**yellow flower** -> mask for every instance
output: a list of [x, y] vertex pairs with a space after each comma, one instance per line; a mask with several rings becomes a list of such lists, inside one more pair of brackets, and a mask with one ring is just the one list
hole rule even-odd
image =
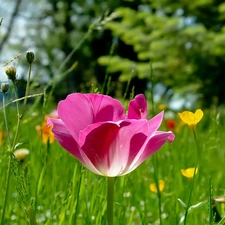
[[181, 174], [189, 179], [192, 179], [194, 175], [194, 170], [196, 175], [198, 171], [198, 168], [196, 168], [196, 171], [195, 170], [195, 168], [189, 168], [185, 169], [181, 169]]
[[[159, 191], [162, 192], [164, 190], [165, 186], [165, 181], [161, 180], [159, 180]], [[155, 183], [152, 183], [152, 185], [151, 183], [149, 187], [152, 192], [157, 193], [158, 191], [157, 192], [157, 187]]]
[[168, 106], [165, 104], [160, 104], [159, 103], [158, 108], [160, 111], [168, 109]]
[[181, 113], [178, 113], [179, 116], [184, 123], [188, 124], [189, 128], [190, 126], [191, 131], [193, 131], [194, 132], [196, 128], [196, 124], [202, 119], [203, 115], [203, 111], [200, 109], [198, 109], [194, 112], [196, 113], [193, 113], [189, 111], [185, 111]]
[[27, 155], [29, 155], [30, 151], [29, 150], [25, 148], [20, 148], [22, 149], [19, 149], [13, 152], [14, 156], [19, 160], [24, 160]]

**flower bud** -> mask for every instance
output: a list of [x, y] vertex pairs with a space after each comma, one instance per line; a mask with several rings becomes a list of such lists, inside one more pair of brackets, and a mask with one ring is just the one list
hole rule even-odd
[[7, 93], [7, 92], [9, 88], [9, 84], [7, 83], [1, 83], [1, 89], [2, 93]]
[[5, 68], [5, 72], [8, 77], [8, 79], [12, 80], [14, 83], [16, 80], [16, 68], [13, 66], [8, 66]]
[[29, 156], [30, 152], [29, 150], [25, 148], [20, 148], [22, 149], [19, 149], [13, 152], [13, 153], [16, 159], [17, 158], [19, 160], [24, 160], [27, 156], [28, 154]]
[[31, 51], [27, 51], [26, 54], [26, 58], [28, 63], [31, 64], [34, 62], [35, 58], [34, 53]]

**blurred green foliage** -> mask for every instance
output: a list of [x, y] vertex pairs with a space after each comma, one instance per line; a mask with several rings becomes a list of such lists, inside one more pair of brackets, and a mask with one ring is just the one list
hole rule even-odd
[[119, 81], [124, 82], [129, 81], [131, 74], [131, 70], [135, 70], [135, 74], [139, 79], [150, 78], [150, 62], [152, 62], [155, 83], [161, 82], [167, 87], [167, 91], [171, 89], [176, 92], [184, 96], [191, 92], [198, 93], [204, 106], [208, 106], [214, 103], [223, 104], [225, 97], [223, 78], [225, 69], [225, 13], [225, 3], [222, 1], [198, 0], [191, 3], [185, 0], [177, 1], [163, 0], [165, 1], [157, 1], [153, 0], [143, 2], [136, 10], [126, 7], [121, 7], [116, 10], [118, 20], [107, 22], [106, 27], [112, 31], [113, 35], [118, 37], [125, 44], [132, 47], [133, 54], [130, 53], [121, 55], [105, 56], [100, 57], [98, 61], [100, 65], [107, 66], [110, 73], [120, 72]]
[[[35, 53], [36, 59], [32, 77], [39, 83], [55, 80], [54, 98], [57, 102], [72, 92], [88, 92], [95, 88], [102, 92], [121, 98], [131, 93], [134, 86], [135, 94], [147, 92], [150, 86], [150, 63], [151, 61], [155, 84], [162, 83], [165, 87], [164, 95], [168, 98], [173, 97], [176, 92], [182, 98], [187, 99], [190, 93], [194, 93], [199, 99], [203, 107], [208, 107], [213, 104], [223, 104], [225, 97], [223, 78], [225, 69], [225, 4], [223, 0], [197, 0], [193, 2], [185, 0], [174, 1], [170, 0], [137, 0], [110, 0], [106, 1], [92, 0], [79, 1], [69, 0], [45, 0], [37, 1], [17, 0], [20, 4], [19, 11], [14, 13], [15, 17], [10, 38], [4, 43], [5, 47], [0, 52], [1, 56], [5, 57], [3, 64], [12, 58], [8, 56], [9, 51], [15, 52], [14, 56], [32, 49]], [[3, 25], [7, 23], [9, 11], [2, 15]], [[18, 75], [21, 84], [26, 74], [23, 69]], [[12, 2], [10, 1], [4, 4], [11, 4], [6, 10], [13, 9]], [[5, 29], [1, 26], [1, 37], [5, 36]], [[74, 69], [70, 69], [75, 62], [79, 63]], [[63, 79], [57, 79], [64, 73]]]

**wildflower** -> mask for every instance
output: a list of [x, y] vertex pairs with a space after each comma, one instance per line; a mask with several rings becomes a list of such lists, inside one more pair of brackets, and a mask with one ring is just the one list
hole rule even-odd
[[175, 120], [173, 119], [168, 119], [170, 120], [165, 120], [165, 125], [167, 129], [172, 131], [175, 130], [176, 124]]
[[52, 131], [52, 127], [54, 126], [50, 125], [52, 126], [47, 126], [47, 122], [48, 118], [58, 118], [58, 115], [56, 110], [54, 111], [50, 114], [49, 115], [45, 115], [44, 121], [43, 121], [41, 126], [39, 125], [36, 126], [36, 129], [39, 135], [42, 139], [42, 143], [45, 144], [49, 141], [50, 145], [51, 144], [53, 143], [55, 139], [54, 137], [54, 133]]
[[5, 72], [8, 77], [8, 79], [12, 81], [13, 82], [17, 81], [16, 80], [16, 68], [12, 66], [8, 66], [5, 68]]
[[190, 126], [191, 131], [193, 131], [194, 132], [196, 128], [196, 124], [202, 119], [203, 115], [203, 111], [201, 109], [197, 109], [195, 113], [193, 113], [189, 111], [185, 111], [181, 113], [178, 113], [179, 116], [184, 123], [188, 124], [189, 128]]
[[[159, 191], [162, 192], [164, 190], [165, 186], [165, 181], [163, 180], [159, 180], [159, 185], [158, 183], [159, 187]], [[151, 183], [149, 187], [152, 192], [157, 193], [158, 193], [157, 186], [155, 183], [152, 183], [152, 185]]]
[[35, 61], [35, 57], [33, 52], [31, 51], [27, 51], [26, 54], [26, 58], [28, 63], [31, 64]]
[[25, 148], [20, 148], [22, 149], [19, 149], [13, 152], [13, 153], [16, 159], [17, 158], [18, 160], [22, 160], [21, 161], [25, 159], [28, 154], [29, 156], [30, 151], [29, 150]]
[[9, 88], [9, 84], [7, 83], [1, 83], [1, 89], [2, 93], [7, 93]]
[[136, 168], [151, 155], [155, 152], [159, 150], [162, 145], [168, 140], [172, 142], [175, 136], [171, 131], [165, 132], [157, 130], [161, 124], [163, 117], [163, 111], [150, 120], [145, 119], [147, 115], [147, 106], [145, 98], [142, 94], [138, 95], [129, 103], [128, 110], [128, 115], [125, 114], [122, 104], [109, 96], [98, 94], [84, 94], [76, 93], [68, 95], [66, 99], [58, 103], [58, 112], [60, 119], [48, 118], [48, 126], [54, 125], [52, 130], [57, 140], [62, 146], [73, 155], [90, 170], [97, 174], [110, 177], [121, 176], [129, 173]]
[[3, 138], [3, 132], [4, 131], [0, 130], [0, 144], [2, 144]]
[[158, 108], [160, 111], [168, 109], [168, 106], [165, 104], [160, 104], [159, 103]]
[[188, 168], [186, 169], [181, 169], [181, 174], [189, 179], [192, 179], [194, 176], [194, 170], [195, 172], [195, 176], [197, 174], [198, 170], [198, 169], [197, 167], [195, 171], [195, 168]]

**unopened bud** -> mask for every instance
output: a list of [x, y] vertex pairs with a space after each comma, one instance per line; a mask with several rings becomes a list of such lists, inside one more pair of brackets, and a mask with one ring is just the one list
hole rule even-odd
[[34, 53], [31, 51], [27, 51], [26, 54], [26, 58], [29, 64], [32, 64], [34, 62], [35, 58]]
[[2, 93], [7, 93], [7, 92], [9, 88], [9, 84], [7, 83], [1, 83], [1, 89]]
[[21, 161], [25, 159], [27, 156], [28, 154], [29, 156], [30, 151], [29, 150], [25, 148], [20, 148], [22, 149], [19, 149], [13, 152], [13, 153], [15, 157], [16, 158]]
[[5, 72], [9, 79], [13, 81], [14, 83], [16, 79], [16, 68], [12, 66], [8, 66], [7, 68], [6, 66]]

